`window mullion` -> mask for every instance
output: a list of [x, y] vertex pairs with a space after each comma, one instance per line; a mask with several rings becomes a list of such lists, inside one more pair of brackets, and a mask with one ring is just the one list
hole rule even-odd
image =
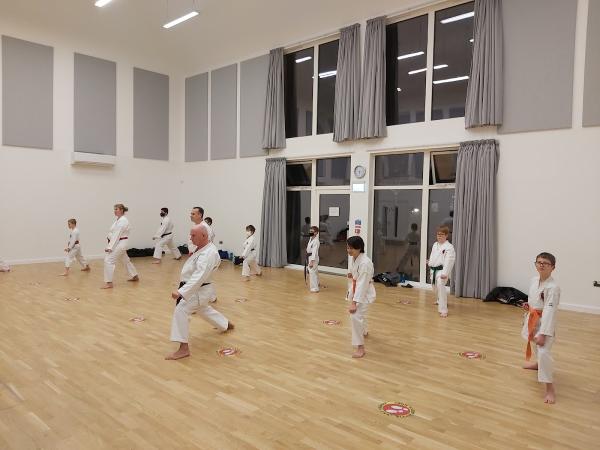
[[427, 51], [427, 63], [426, 80], [425, 103], [425, 122], [431, 121], [432, 106], [433, 78], [434, 45], [435, 17], [435, 12], [428, 12], [428, 28]]
[[318, 103], [318, 78], [319, 50], [319, 46], [315, 44], [314, 51], [313, 79], [313, 89], [312, 108], [313, 112], [312, 117], [312, 136], [317, 135], [317, 125]]
[[422, 212], [421, 229], [420, 274], [420, 282], [425, 284], [427, 280], [426, 277], [427, 270], [426, 263], [428, 248], [427, 249], [428, 231], [429, 205], [429, 184], [430, 162], [430, 152], [425, 152], [424, 155], [422, 197], [422, 206], [421, 210]]

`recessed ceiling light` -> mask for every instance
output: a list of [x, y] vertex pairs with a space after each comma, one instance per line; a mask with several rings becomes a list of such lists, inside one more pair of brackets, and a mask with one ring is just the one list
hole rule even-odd
[[113, 0], [98, 0], [95, 2], [95, 6], [98, 7], [102, 7], [106, 5], [112, 1]]
[[174, 20], [163, 25], [163, 28], [168, 29], [183, 22], [196, 16], [199, 14], [197, 11], [193, 11], [189, 13]]

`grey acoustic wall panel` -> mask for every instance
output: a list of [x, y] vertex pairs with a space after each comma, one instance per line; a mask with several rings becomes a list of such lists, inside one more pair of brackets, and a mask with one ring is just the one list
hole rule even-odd
[[503, 0], [504, 47], [504, 102], [503, 125], [498, 130], [503, 133], [566, 128], [571, 127], [575, 38], [577, 0]]
[[235, 64], [211, 72], [211, 160], [236, 158], [237, 134], [237, 65]]
[[117, 63], [81, 54], [75, 53], [74, 58], [74, 148], [76, 152], [80, 152], [110, 155], [116, 155], [116, 64]]
[[583, 126], [600, 126], [600, 0], [589, 0], [587, 30], [586, 56], [585, 63], [584, 98], [583, 113]]
[[3, 145], [48, 149], [52, 149], [53, 145], [53, 47], [38, 44], [2, 35], [2, 95]]
[[208, 158], [208, 73], [204, 73], [186, 79], [185, 84], [185, 162], [200, 161], [206, 161]]
[[266, 155], [266, 151], [262, 149], [262, 138], [269, 60], [269, 54], [242, 62], [240, 68], [240, 156], [245, 157]]
[[169, 76], [137, 68], [134, 68], [134, 158], [169, 160]]

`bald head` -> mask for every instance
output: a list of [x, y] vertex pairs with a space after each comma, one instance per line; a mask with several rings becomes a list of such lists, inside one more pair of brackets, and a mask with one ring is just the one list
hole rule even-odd
[[203, 247], [209, 243], [208, 232], [205, 226], [204, 227], [202, 224], [193, 226], [190, 232], [191, 242], [199, 248]]

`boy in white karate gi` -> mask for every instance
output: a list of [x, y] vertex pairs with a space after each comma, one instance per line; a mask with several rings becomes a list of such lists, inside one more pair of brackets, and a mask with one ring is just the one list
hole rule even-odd
[[309, 277], [310, 292], [317, 293], [319, 292], [319, 278], [318, 274], [319, 252], [320, 243], [319, 230], [318, 226], [311, 226], [309, 234], [310, 238], [306, 248], [307, 256], [307, 269]]
[[440, 317], [444, 318], [448, 316], [447, 296], [446, 285], [451, 275], [456, 257], [455, 250], [452, 244], [447, 240], [449, 232], [448, 226], [439, 226], [436, 233], [437, 241], [433, 244], [431, 253], [429, 258], [426, 262], [430, 269], [431, 277], [432, 287], [437, 299], [438, 310]]
[[160, 264], [162, 257], [162, 251], [165, 246], [169, 249], [175, 260], [179, 260], [181, 257], [181, 253], [174, 243], [174, 233], [173, 235], [174, 224], [168, 216], [169, 208], [163, 207], [160, 212], [161, 224], [156, 234], [154, 235], [153, 240], [157, 240], [153, 256], [154, 259], [153, 264]]
[[89, 271], [91, 270], [87, 262], [82, 253], [80, 243], [80, 234], [78, 229], [76, 226], [76, 219], [69, 219], [67, 223], [70, 232], [67, 247], [63, 250], [67, 253], [65, 259], [65, 271], [59, 276], [68, 276], [70, 268], [74, 260], [77, 260], [82, 267], [81, 271]]
[[351, 259], [348, 276], [349, 282], [349, 287], [347, 295], [347, 300], [351, 301], [348, 311], [351, 315], [352, 337], [352, 345], [356, 347], [355, 351], [352, 355], [353, 358], [361, 358], [365, 356], [364, 338], [367, 334], [366, 323], [366, 318], [369, 304], [374, 302], [376, 297], [376, 292], [373, 283], [374, 267], [372, 262], [368, 256], [364, 253], [364, 242], [362, 238], [358, 236], [352, 236], [347, 241], [347, 252]]
[[252, 225], [248, 225], [246, 228], [246, 235], [247, 237], [243, 245], [243, 252], [241, 256], [243, 258], [242, 277], [242, 281], [250, 281], [251, 275], [261, 276], [262, 275], [260, 267], [258, 266], [257, 259], [258, 252], [256, 247], [257, 245], [255, 234], [256, 228]]
[[524, 364], [524, 368], [538, 371], [538, 381], [545, 384], [545, 393], [544, 402], [550, 404], [555, 403], [555, 391], [553, 383], [553, 360], [551, 351], [555, 336], [556, 319], [560, 297], [560, 288], [551, 275], [556, 266], [556, 259], [551, 253], [543, 252], [536, 257], [535, 265], [538, 275], [532, 279], [529, 291], [528, 301], [524, 306], [527, 312], [522, 331], [523, 338], [527, 340], [526, 357], [528, 362], [532, 354], [531, 347], [533, 342], [538, 361]]

